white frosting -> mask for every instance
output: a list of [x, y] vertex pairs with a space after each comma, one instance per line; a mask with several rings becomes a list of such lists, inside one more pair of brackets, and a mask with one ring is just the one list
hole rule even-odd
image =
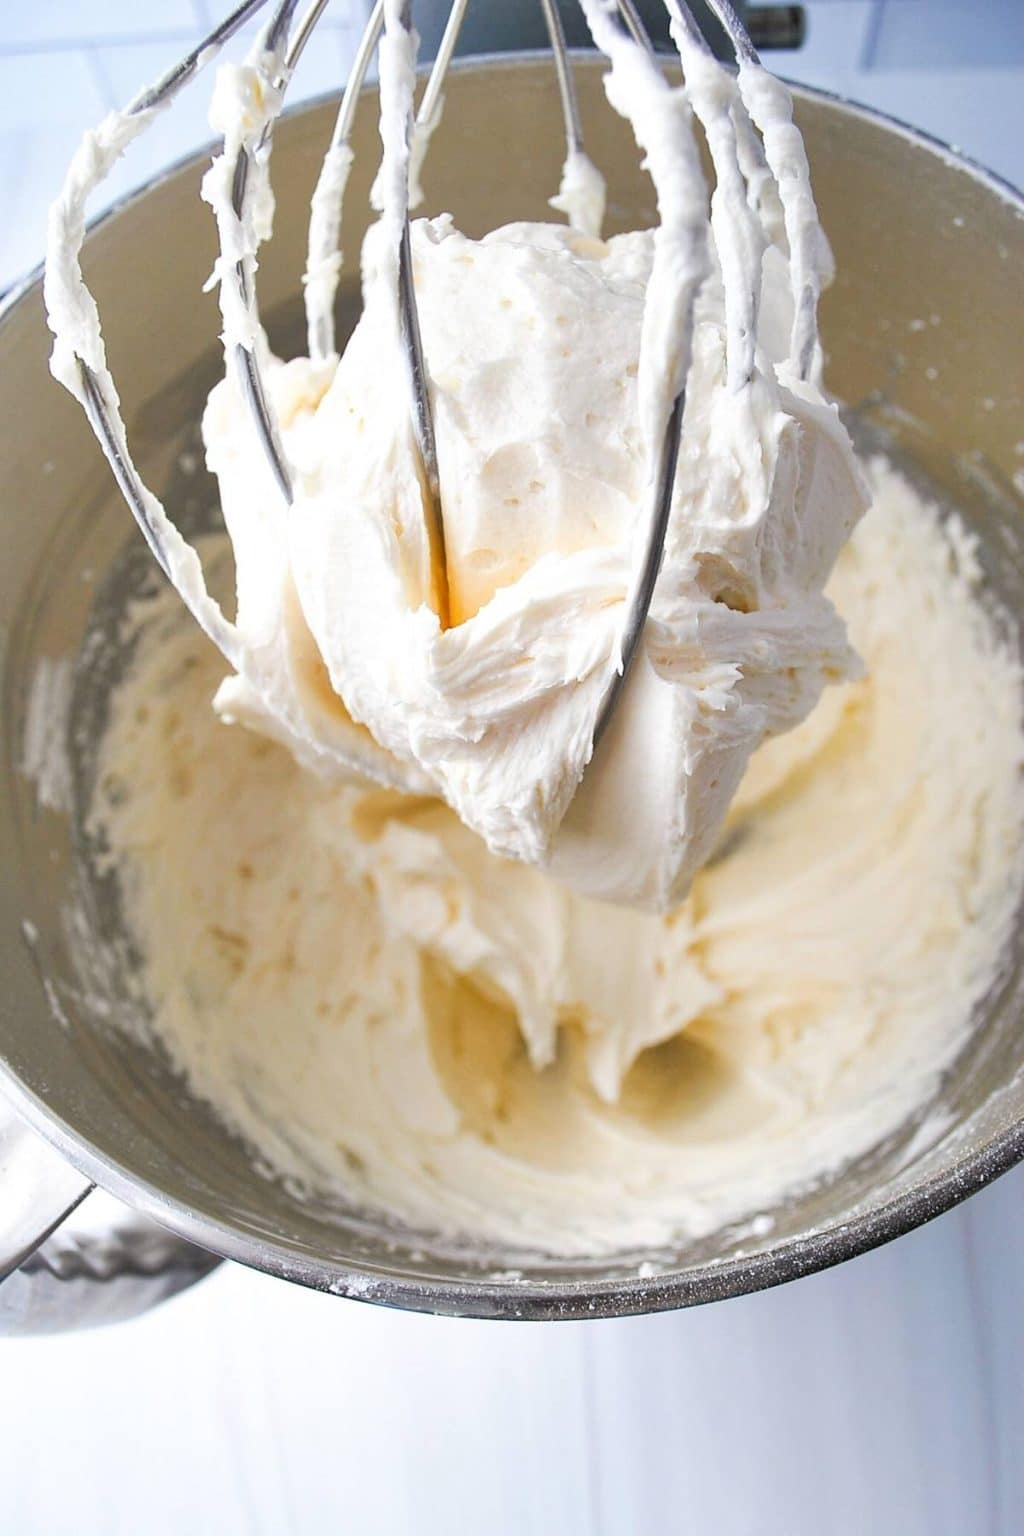
[[279, 1172], [372, 1202], [424, 1226], [573, 1254], [658, 1244], [776, 1206], [793, 1187], [831, 1171], [885, 1137], [926, 1100], [966, 1034], [973, 1006], [993, 977], [1020, 892], [1022, 675], [974, 597], [974, 549], [955, 521], [946, 528], [890, 470], [873, 465], [876, 503], [840, 556], [829, 589], [868, 667], [863, 679], [831, 689], [805, 724], [759, 749], [735, 797], [722, 855], [696, 877], [689, 899], [666, 919], [577, 897], [532, 867], [499, 862], [440, 802], [327, 785], [302, 772], [289, 754], [247, 733], [221, 730], [207, 706], [219, 660], [163, 596], [146, 612], [134, 672], [115, 699], [90, 820], [123, 880], [152, 1026], [192, 1085]]
[[550, 206], [566, 215], [571, 227], [584, 235], [595, 239], [600, 236], [604, 217], [606, 194], [605, 178], [582, 149], [573, 149], [568, 153], [564, 166], [558, 194], [550, 199]]
[[[114, 451], [122, 463], [134, 470], [117, 393], [108, 365], [97, 306], [83, 279], [79, 258], [85, 235], [85, 210], [89, 197], [138, 134], [148, 126], [159, 109], [129, 110], [108, 115], [97, 128], [86, 133], [70, 163], [61, 192], [49, 211], [44, 291], [47, 320], [54, 337], [50, 366], [55, 377], [89, 410], [88, 377], [106, 406]], [[141, 512], [151, 544], [193, 616], [234, 666], [244, 665], [233, 630], [216, 603], [208, 596], [198, 556], [169, 520], [159, 500], [140, 482]]]
[[354, 156], [349, 144], [330, 145], [325, 156], [311, 202], [307, 261], [304, 282], [309, 354], [312, 359], [322, 360], [333, 352], [333, 308], [343, 264], [343, 253], [340, 242], [342, 206]]
[[[270, 181], [268, 129], [279, 113], [283, 98], [283, 64], [279, 53], [262, 53], [242, 65], [224, 65], [218, 69], [209, 111], [210, 127], [223, 137], [223, 151], [215, 157], [202, 182], [202, 196], [215, 213], [220, 249], [208, 287], [217, 287], [222, 316], [224, 349], [239, 346], [251, 351], [265, 352], [266, 344], [254, 295], [259, 246], [272, 234], [274, 202]], [[233, 190], [238, 159], [244, 151], [248, 156], [244, 217], [237, 214], [233, 205]], [[242, 286], [234, 277], [237, 267], [245, 273]]]
[[[330, 155], [314, 199], [306, 289], [314, 362], [279, 368], [269, 357], [256, 306], [256, 256], [272, 225], [268, 130], [279, 110], [287, 74], [282, 54], [257, 45], [244, 65], [220, 70], [210, 116], [225, 143], [202, 184], [220, 231], [219, 283], [226, 351], [251, 353], [265, 375], [295, 502], [287, 510], [231, 383], [216, 392], [205, 421], [209, 461], [217, 473], [239, 570], [238, 621], [230, 626], [206, 594], [198, 562], [154, 502], [149, 511], [169, 574], [236, 671], [218, 692], [217, 709], [288, 744], [302, 763], [330, 776], [360, 774], [410, 790], [439, 792], [493, 851], [546, 867], [587, 893], [662, 910], [678, 901], [712, 845], [749, 755], [764, 737], [795, 725], [853, 661], [821, 587], [864, 502], [851, 451], [833, 410], [795, 364], [811, 345], [823, 246], [786, 90], [749, 64], [735, 82], [688, 34], [679, 37], [689, 88], [670, 88], [653, 59], [629, 40], [595, 0], [584, 5], [595, 39], [609, 55], [608, 98], [632, 124], [657, 190], [660, 222], [654, 233], [598, 242], [604, 182], [582, 151], [570, 153], [556, 200], [581, 235], [548, 226], [515, 226], [472, 244], [441, 220], [415, 226], [415, 276], [439, 455], [447, 569], [439, 569], [426, 516], [398, 303], [398, 248], [409, 202], [410, 158], [418, 164], [435, 114], [410, 146], [416, 39], [402, 27], [400, 0], [386, 0], [379, 59], [383, 157], [374, 192], [381, 213], [364, 249], [364, 316], [339, 365], [328, 352], [340, 205], [351, 158], [343, 147]], [[636, 668], [590, 769], [596, 720], [621, 657], [622, 627], [641, 573], [657, 465], [673, 401], [687, 383], [682, 449], [663, 567]], [[57, 285], [81, 231], [55, 222], [47, 293], [59, 375], [78, 388], [73, 358], [103, 352], [94, 310], [76, 267]], [[752, 131], [737, 150], [728, 130], [745, 102], [763, 132], [765, 173], [775, 171], [791, 255], [766, 243], [746, 197], [741, 160], [768, 201]], [[707, 134], [718, 178], [710, 215], [691, 122], [691, 103]], [[240, 155], [250, 166], [242, 215], [231, 206]], [[442, 628], [445, 589], [452, 595], [451, 627]], [[114, 122], [112, 142], [138, 124]]]
[[[403, 401], [402, 356], [388, 345], [394, 310], [374, 267], [383, 241], [367, 242], [365, 313], [335, 372], [299, 361], [269, 369], [268, 382], [295, 482], [295, 502], [286, 519], [232, 381], [212, 395], [203, 430], [239, 566], [239, 631], [254, 645], [284, 616], [295, 634], [303, 618], [337, 695], [396, 759], [413, 763], [495, 852], [551, 865], [560, 876], [591, 892], [653, 907], [673, 904], [710, 848], [747, 758], [763, 737], [803, 718], [828, 680], [845, 675], [851, 663], [843, 628], [820, 590], [862, 503], [846, 433], [813, 386], [781, 386], [768, 355], [740, 394], [728, 389], [721, 286], [705, 286], [697, 307], [684, 434], [665, 564], [640, 665], [613, 728], [578, 789], [618, 633], [647, 461], [638, 397], [641, 333], [655, 238], [645, 232], [594, 243], [556, 226], [516, 224], [473, 243], [439, 220], [413, 226], [420, 325], [432, 375], [452, 627], [443, 630], [425, 597], [430, 576], [415, 449]], [[786, 264], [772, 251], [766, 263], [766, 313], [787, 314]], [[223, 710], [262, 729], [266, 717], [231, 683], [217, 697]], [[277, 595], [294, 582], [302, 615]]]
[[[231, 684], [240, 710], [260, 719], [266, 732], [287, 745], [307, 768], [334, 776], [374, 780], [416, 792], [429, 787], [423, 777], [382, 751], [369, 733], [352, 722], [339, 699], [321, 681], [322, 668], [303, 626], [294, 634], [287, 623], [288, 587], [280, 581], [279, 493], [268, 476], [262, 500], [275, 511], [262, 530], [264, 556], [277, 564], [271, 601], [266, 581], [260, 588], [261, 615], [243, 636], [208, 592], [198, 554], [179, 533], [157, 497], [142, 482], [134, 468], [115, 384], [107, 364], [97, 306], [83, 279], [80, 263], [88, 199], [126, 148], [163, 108], [129, 106], [123, 113], [111, 113], [98, 128], [86, 133], [69, 167], [60, 196], [50, 209], [44, 293], [48, 322], [55, 339], [50, 363], [54, 375], [89, 409], [89, 392], [81, 365], [91, 370], [92, 387], [102, 399], [115, 453], [134, 475], [149, 543], [190, 611], [236, 672]], [[264, 134], [281, 103], [282, 52], [265, 50], [260, 39], [243, 66], [228, 66], [219, 71], [211, 109], [213, 125], [225, 134], [225, 145], [204, 179], [203, 192], [215, 209], [222, 248], [211, 281], [219, 283], [226, 352], [238, 346], [253, 350], [266, 366], [267, 352], [254, 295], [258, 246], [270, 233], [273, 211]], [[241, 220], [231, 202], [236, 160], [244, 147], [250, 154], [249, 197]], [[246, 297], [240, 295], [232, 276], [239, 262], [246, 273]], [[244, 451], [262, 458], [250, 422]], [[250, 546], [258, 547], [258, 535], [249, 521]], [[201, 70], [212, 50], [197, 63]]]

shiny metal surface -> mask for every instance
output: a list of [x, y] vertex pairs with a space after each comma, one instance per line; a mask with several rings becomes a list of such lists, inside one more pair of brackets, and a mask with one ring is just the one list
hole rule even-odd
[[205, 1277], [222, 1261], [217, 1257], [98, 1193], [82, 1209], [83, 1220], [77, 1211], [0, 1286], [0, 1338], [16, 1335], [54, 1333], [121, 1322], [147, 1311]]
[[[25, 1117], [86, 1176], [169, 1228], [215, 1252], [318, 1288], [410, 1308], [481, 1316], [570, 1317], [620, 1314], [704, 1302], [779, 1282], [852, 1256], [948, 1208], [1024, 1156], [1024, 984], [1019, 943], [979, 1015], [977, 1032], [940, 1091], [945, 1123], [931, 1143], [916, 1125], [834, 1179], [785, 1203], [767, 1237], [729, 1230], [674, 1252], [577, 1263], [491, 1250], [405, 1230], [372, 1212], [301, 1201], [254, 1169], [248, 1155], [147, 1049], [123, 1039], [78, 985], [63, 914], [75, 892], [76, 854], [70, 821], [40, 805], [22, 771], [27, 688], [39, 660], [77, 653], [95, 601], [97, 581], [123, 553], [131, 523], [77, 408], [50, 379], [38, 286], [30, 284], [0, 317], [0, 456], [4, 465], [4, 559], [0, 566], [3, 791], [0, 795], [0, 926], [5, 982], [0, 1008], [0, 1056], [5, 1086]], [[1017, 623], [1024, 614], [1024, 498], [1020, 490], [1024, 336], [1024, 206], [1007, 188], [910, 132], [828, 99], [799, 91], [796, 107], [840, 277], [821, 305], [831, 387], [962, 510], [982, 535], [985, 574]], [[193, 163], [169, 175], [99, 226], [87, 244], [86, 265], [106, 318], [107, 345], [122, 384], [140, 467], [184, 524], [202, 517], [212, 486], [181, 466], [205, 392], [218, 376], [215, 300], [199, 291], [214, 257], [213, 229], [196, 193], [199, 169]], [[522, 57], [456, 69], [447, 82], [448, 107], [425, 178], [428, 208], [449, 208], [471, 235], [509, 218], [541, 218], [560, 163], [559, 101], [549, 62]], [[279, 232], [261, 259], [261, 297], [276, 348], [300, 350], [303, 330], [298, 293], [308, 201], [334, 109], [325, 103], [282, 121], [274, 138]], [[575, 72], [589, 151], [608, 172], [612, 230], [654, 220], [653, 197], [625, 128], [604, 106], [597, 62], [578, 60]], [[374, 160], [375, 102], [368, 96], [356, 114], [357, 155], [342, 237], [357, 250]], [[341, 292], [342, 322], [350, 325], [358, 296], [351, 282]], [[158, 270], [137, 260], [139, 250], [155, 251]], [[32, 947], [22, 937], [26, 918], [39, 934]], [[653, 1260], [654, 1275], [637, 1274], [638, 1259]]]
[[95, 1190], [95, 1185], [0, 1098], [0, 1336], [60, 1331], [121, 1321], [149, 1309], [207, 1275], [221, 1260], [170, 1232]]
[[7, 1104], [0, 1100], [0, 1191], [3, 1195], [0, 1210], [0, 1283], [21, 1266], [40, 1245], [81, 1203], [93, 1188], [91, 1181], [75, 1169], [47, 1142], [30, 1129]]
[[[694, 88], [694, 116], [705, 128], [716, 177], [751, 227], [740, 231], [737, 248], [752, 250], [760, 237], [761, 200], [754, 192], [765, 171], [773, 175], [785, 217], [796, 291], [794, 349], [800, 377], [806, 377], [816, 347], [817, 267], [805, 248], [817, 238], [796, 211], [808, 179], [805, 165], [785, 176], [773, 161], [770, 139], [757, 140], [761, 122], [743, 70], [759, 64], [757, 52], [731, 0], [707, 0], [740, 69], [738, 97], [714, 133], [700, 104], [705, 94]], [[595, 750], [605, 734], [632, 667], [645, 626], [663, 556], [683, 420], [694, 302], [704, 273], [692, 265], [680, 279], [679, 378], [656, 457], [640, 555], [631, 574], [623, 620], [592, 736]], [[409, 222], [410, 172], [406, 162], [397, 265], [401, 339], [406, 359], [412, 423], [420, 461], [426, 531], [436, 586], [432, 598], [443, 628], [450, 622], [436, 436], [415, 290]], [[329, 206], [311, 225], [309, 268], [340, 260], [338, 240], [355, 102], [377, 44], [392, 25], [408, 41], [413, 25], [411, 0], [403, 0], [390, 23], [379, 0], [367, 19], [314, 193]], [[163, 572], [169, 575], [174, 565], [148, 510], [146, 489], [114, 424], [117, 400], [113, 379], [78, 357], [87, 414], [129, 504]], [[249, 340], [231, 347], [241, 392], [284, 503], [293, 504], [293, 483], [275, 414], [266, 393], [258, 350]], [[266, 0], [251, 0], [221, 22], [208, 38], [125, 109], [137, 132], [210, 62], [240, 23]], [[595, 43], [609, 58], [638, 50], [652, 90], [663, 84], [651, 39], [632, 0], [619, 0], [608, 12], [582, 5]], [[419, 111], [408, 101], [407, 150], [419, 133], [424, 151], [442, 107], [442, 89], [465, 17], [469, 0], [452, 1]], [[273, 82], [281, 103], [294, 69], [326, 8], [327, 0], [314, 0], [290, 37], [298, 0], [279, 0], [260, 40], [267, 54], [281, 48], [284, 62]], [[567, 163], [583, 154], [583, 129], [558, 0], [540, 0], [562, 109]], [[254, 166], [270, 160], [273, 117], [261, 129], [244, 131], [236, 144], [225, 139], [224, 158], [231, 177], [233, 214], [243, 228], [249, 215]], [[665, 0], [670, 34], [686, 74], [691, 59], [711, 55], [711, 49], [685, 0]], [[746, 313], [744, 358], [729, 357], [731, 387], [742, 387], [752, 372], [759, 265], [752, 260], [753, 290], [738, 296]], [[232, 282], [257, 334], [255, 248], [235, 263]], [[327, 356], [332, 340], [324, 319], [306, 316], [312, 355]], [[314, 222], [327, 239], [324, 247], [313, 253]], [[742, 148], [748, 152], [751, 187], [745, 187]], [[685, 234], [704, 246], [704, 225]], [[730, 293], [726, 312], [738, 299]]]

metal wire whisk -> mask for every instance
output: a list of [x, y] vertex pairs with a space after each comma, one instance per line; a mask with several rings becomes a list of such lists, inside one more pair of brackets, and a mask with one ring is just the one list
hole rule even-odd
[[[794, 315], [789, 362], [801, 379], [811, 370], [817, 347], [817, 305], [822, 279], [820, 240], [803, 148], [785, 87], [762, 69], [755, 48], [729, 0], [707, 0], [731, 43], [738, 68], [734, 76], [718, 64], [684, 0], [664, 0], [690, 109], [704, 130], [716, 179], [710, 219], [728, 226], [729, 265], [724, 264], [728, 388], [741, 391], [753, 377], [762, 253], [770, 242], [787, 244]], [[333, 303], [341, 267], [339, 236], [357, 99], [386, 24], [407, 36], [413, 21], [411, 0], [391, 5], [376, 0], [355, 56], [312, 205], [306, 282], [310, 356], [326, 360], [335, 350]], [[419, 108], [406, 125], [412, 172], [406, 179], [397, 257], [399, 303], [413, 427], [422, 464], [428, 532], [437, 569], [444, 572], [444, 540], [436, 439], [413, 278], [409, 226], [410, 187], [440, 114], [442, 90], [470, 0], [455, 0]], [[700, 282], [691, 277], [677, 307], [680, 363], [663, 439], [654, 460], [625, 606], [618, 652], [598, 713], [595, 742], [608, 724], [639, 645], [660, 568], [673, 493], [684, 409], [694, 305]], [[76, 352], [82, 402], [132, 511], [164, 572], [170, 575], [169, 547], [188, 550], [132, 462], [97, 328], [96, 356]], [[225, 148], [233, 212], [241, 226], [249, 211], [254, 165], [270, 156], [272, 125], [293, 72], [330, 0], [314, 0], [296, 25], [299, 0], [278, 0], [257, 51], [280, 62], [272, 85], [277, 109]], [[132, 102], [123, 115], [108, 161], [63, 194], [72, 204], [68, 223], [84, 238], [84, 200], [127, 144], [214, 58], [223, 46], [269, 0], [245, 0], [203, 42]], [[283, 500], [292, 503], [293, 479], [264, 385], [253, 260], [239, 259], [233, 266], [229, 299], [251, 318], [251, 338], [232, 346], [240, 385]], [[645, 69], [651, 89], [664, 88], [660, 65], [632, 0], [580, 0], [596, 44], [615, 62], [630, 50], [632, 67]], [[580, 117], [557, 0], [538, 0], [544, 13], [560, 95], [568, 160], [585, 155]], [[182, 596], [233, 666], [239, 664], [237, 633], [206, 592], [200, 573], [193, 588]]]

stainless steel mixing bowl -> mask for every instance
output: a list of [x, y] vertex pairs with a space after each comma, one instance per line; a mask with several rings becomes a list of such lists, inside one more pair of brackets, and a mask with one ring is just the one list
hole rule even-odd
[[[18, 1113], [77, 1169], [43, 1180], [23, 1213], [24, 1251], [91, 1180], [201, 1248], [312, 1286], [407, 1308], [481, 1316], [546, 1318], [612, 1315], [705, 1302], [777, 1283], [857, 1254], [945, 1210], [1024, 1156], [1024, 987], [1018, 942], [940, 1096], [945, 1129], [929, 1138], [915, 1125], [842, 1174], [782, 1205], [767, 1236], [728, 1230], [672, 1253], [574, 1262], [501, 1254], [399, 1228], [371, 1214], [303, 1201], [255, 1170], [248, 1154], [149, 1052], [128, 1042], [79, 994], [60, 913], [75, 882], [75, 842], [68, 819], [41, 806], [21, 770], [27, 686], [41, 658], [74, 654], [89, 620], [95, 582], [136, 534], [78, 409], [49, 377], [39, 282], [34, 280], [9, 303], [0, 322], [0, 462], [3, 466], [3, 555], [0, 564], [3, 664], [0, 928], [4, 981], [0, 1018], [1, 1076]], [[1024, 205], [1015, 193], [922, 135], [835, 100], [799, 90], [798, 113], [839, 275], [822, 308], [831, 387], [893, 451], [910, 458], [983, 532], [987, 579], [1015, 617], [1024, 614]], [[195, 420], [220, 367], [215, 300], [200, 289], [215, 256], [211, 219], [196, 195], [200, 158], [170, 173], [101, 222], [90, 238], [86, 256], [142, 472], [183, 517], [212, 496], [203, 474], [182, 476], [180, 453], [195, 446]], [[511, 218], [543, 218], [558, 177], [562, 133], [550, 62], [525, 56], [473, 63], [455, 72], [426, 178], [430, 207], [449, 209], [475, 235]], [[323, 104], [288, 117], [275, 132], [276, 236], [261, 258], [260, 293], [274, 344], [288, 351], [302, 346], [297, 297], [308, 203], [332, 110]], [[626, 128], [605, 105], [597, 59], [576, 63], [589, 150], [608, 173], [611, 230], [654, 222], [654, 201]], [[362, 102], [343, 243], [355, 268], [377, 148], [374, 96]], [[40, 1167], [39, 1146], [7, 1127], [7, 1159]], [[13, 1225], [10, 1178], [0, 1189], [0, 1236]], [[187, 1279], [204, 1266], [178, 1252]], [[653, 1258], [656, 1274], [637, 1273], [640, 1258]], [[358, 303], [351, 277], [342, 304]]]

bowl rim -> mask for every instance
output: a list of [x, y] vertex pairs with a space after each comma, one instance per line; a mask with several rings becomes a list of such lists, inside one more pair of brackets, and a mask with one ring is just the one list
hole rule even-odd
[[[376, 1304], [441, 1315], [520, 1320], [580, 1319], [643, 1314], [702, 1304], [767, 1289], [855, 1258], [941, 1215], [1024, 1160], [1024, 1116], [941, 1171], [870, 1209], [764, 1249], [702, 1263], [688, 1270], [597, 1279], [537, 1281], [505, 1277], [411, 1277], [363, 1263], [324, 1257], [315, 1260], [285, 1240], [250, 1237], [223, 1219], [187, 1206], [97, 1147], [54, 1111], [0, 1058], [0, 1090], [26, 1122], [92, 1182], [177, 1235], [224, 1258], [307, 1287]], [[1024, 213], [1024, 195], [1008, 181], [934, 135], [890, 115], [827, 90], [787, 81], [796, 98], [818, 101], [894, 131], [960, 169]], [[189, 153], [118, 199], [88, 224], [89, 236], [154, 189], [210, 154], [210, 143]], [[520, 67], [548, 59], [545, 51], [521, 51], [457, 59], [452, 66], [459, 74]], [[0, 329], [18, 306], [42, 290], [42, 262], [0, 297]], [[289, 118], [312, 112], [339, 98], [332, 92], [313, 97], [286, 112]], [[576, 65], [601, 68], [600, 57], [587, 50], [571, 50]]]

